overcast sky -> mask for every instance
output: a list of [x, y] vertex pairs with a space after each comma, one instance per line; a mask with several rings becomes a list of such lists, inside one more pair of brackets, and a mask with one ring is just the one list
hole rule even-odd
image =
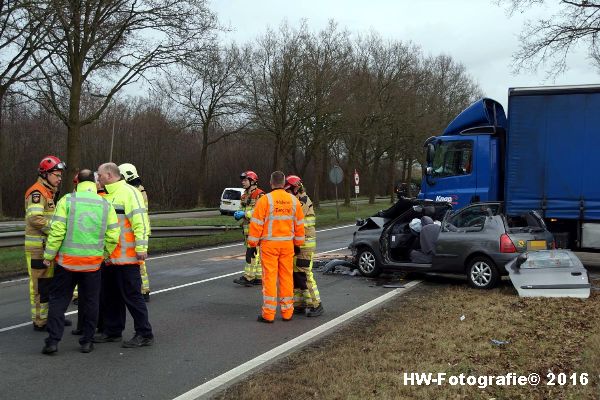
[[372, 30], [379, 32], [382, 37], [406, 42], [411, 41], [420, 46], [426, 55], [447, 54], [465, 65], [469, 73], [479, 84], [486, 96], [496, 99], [506, 107], [507, 101], [507, 91], [509, 87], [561, 84], [591, 84], [600, 82], [600, 73], [588, 62], [585, 52], [581, 51], [569, 58], [569, 70], [554, 80], [547, 80], [545, 71], [512, 74], [511, 57], [518, 48], [518, 36], [525, 21], [541, 15], [553, 15], [558, 9], [547, 6], [543, 9], [537, 8], [522, 15], [508, 16], [505, 9], [498, 6], [491, 0], [296, 0], [210, 0], [211, 7], [222, 23], [229, 24], [234, 31], [226, 35], [226, 39], [242, 43], [250, 41], [265, 32], [267, 27], [277, 28], [284, 19], [296, 27], [301, 19], [306, 19], [311, 30], [316, 31], [326, 26], [328, 20], [335, 19], [341, 28], [346, 28], [350, 31], [366, 33]]

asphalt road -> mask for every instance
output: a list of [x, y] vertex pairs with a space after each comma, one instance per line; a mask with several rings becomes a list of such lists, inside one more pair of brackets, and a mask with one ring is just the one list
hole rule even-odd
[[[154, 346], [140, 349], [122, 349], [118, 343], [98, 344], [91, 354], [83, 354], [78, 351], [77, 338], [66, 330], [57, 355], [47, 356], [40, 354], [46, 333], [34, 332], [28, 322], [28, 289], [26, 280], [0, 284], [0, 393], [2, 398], [86, 399], [172, 399], [241, 364], [392, 290], [377, 286], [365, 278], [339, 274], [326, 276], [318, 272], [316, 276], [326, 313], [318, 318], [295, 317], [291, 323], [284, 323], [278, 317], [275, 323], [269, 325], [256, 322], [261, 300], [260, 287], [247, 288], [233, 284], [232, 279], [240, 274], [243, 267], [243, 246], [239, 244], [153, 257], [147, 262], [153, 294], [148, 305], [156, 341]], [[345, 251], [355, 226], [320, 231], [317, 252], [339, 253]], [[133, 336], [132, 321], [128, 320], [124, 338]]]

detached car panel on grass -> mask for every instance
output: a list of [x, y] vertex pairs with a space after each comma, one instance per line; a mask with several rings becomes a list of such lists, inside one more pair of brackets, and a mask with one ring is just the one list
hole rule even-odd
[[[489, 289], [497, 284], [501, 276], [508, 274], [504, 266], [524, 251], [531, 250], [547, 249], [552, 246], [553, 238], [541, 218], [535, 211], [531, 211], [517, 218], [506, 218], [502, 212], [502, 203], [476, 203], [453, 212], [449, 203], [423, 200], [414, 200], [413, 205], [394, 218], [369, 217], [354, 234], [353, 240], [349, 247], [353, 253], [355, 263], [363, 276], [374, 277], [384, 272], [393, 270], [449, 273], [466, 275], [471, 286], [482, 289]], [[410, 261], [410, 252], [418, 247], [419, 237], [411, 231], [409, 224], [412, 219], [421, 217], [425, 214], [442, 223], [431, 263], [415, 263]]]

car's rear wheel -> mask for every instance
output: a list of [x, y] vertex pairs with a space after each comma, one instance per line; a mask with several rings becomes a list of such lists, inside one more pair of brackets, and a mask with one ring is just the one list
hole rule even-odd
[[363, 248], [359, 250], [357, 258], [357, 263], [358, 269], [361, 274], [366, 277], [376, 277], [381, 274], [382, 271], [373, 251], [368, 248]]
[[467, 267], [467, 276], [470, 286], [477, 289], [490, 289], [496, 286], [500, 279], [500, 275], [494, 262], [490, 258], [483, 256], [478, 256], [470, 260]]

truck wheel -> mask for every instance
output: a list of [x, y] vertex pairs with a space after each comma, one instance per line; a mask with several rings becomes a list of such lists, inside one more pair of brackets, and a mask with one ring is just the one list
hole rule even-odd
[[496, 266], [492, 260], [484, 256], [478, 256], [470, 260], [467, 267], [467, 276], [470, 286], [477, 289], [490, 289], [496, 286], [500, 279], [500, 275]]
[[372, 278], [377, 276], [381, 274], [381, 267], [377, 261], [374, 253], [371, 249], [367, 248], [362, 248], [359, 252], [357, 258], [357, 264], [359, 272], [364, 276]]

